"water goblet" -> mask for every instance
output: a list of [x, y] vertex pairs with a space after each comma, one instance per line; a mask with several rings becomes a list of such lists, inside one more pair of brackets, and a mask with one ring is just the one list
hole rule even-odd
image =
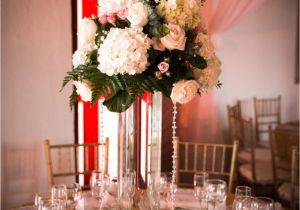
[[235, 189], [235, 198], [233, 202], [233, 209], [234, 209], [239, 206], [240, 206], [240, 202], [246, 197], [251, 196], [251, 188], [247, 186], [237, 186]]
[[219, 209], [223, 209], [223, 205], [224, 207], [226, 204], [226, 198], [227, 194], [226, 193], [227, 191], [226, 182], [222, 180], [216, 179], [209, 179], [206, 181], [205, 188], [207, 195], [208, 209], [212, 209], [211, 208], [214, 210]]
[[235, 205], [233, 206], [233, 210], [258, 210], [258, 202], [256, 198], [249, 196], [239, 196], [239, 198]]
[[51, 189], [51, 197], [52, 203], [56, 203], [61, 207], [59, 208], [64, 208], [66, 206], [67, 202], [67, 188], [65, 184], [55, 184], [57, 185], [53, 185]]
[[160, 193], [161, 197], [165, 200], [167, 199], [168, 187], [169, 184], [167, 178], [167, 173], [165, 172], [161, 172], [159, 186]]
[[71, 186], [67, 186], [67, 204], [72, 207], [72, 206], [76, 206], [76, 204], [77, 204], [80, 199], [81, 201], [82, 195], [82, 190], [81, 186], [77, 183], [73, 183]]
[[109, 181], [108, 176], [103, 173], [103, 172], [95, 170], [96, 171], [93, 171], [91, 176], [90, 179], [90, 185], [92, 196], [98, 201], [99, 205], [100, 207], [101, 205], [101, 203], [106, 191], [107, 186]]
[[131, 169], [132, 170], [127, 170], [126, 173], [123, 178], [123, 192], [122, 199], [123, 207], [126, 209], [131, 209], [131, 208], [133, 204], [133, 198], [135, 193], [136, 185], [136, 171]]
[[53, 202], [53, 200], [48, 198], [40, 198], [38, 208], [38, 210], [60, 210], [65, 208], [63, 207], [58, 203], [56, 202]]
[[274, 202], [271, 198], [265, 197], [256, 197], [258, 205], [258, 210], [275, 210], [275, 206]]
[[200, 203], [200, 207], [201, 209], [205, 209], [206, 207], [206, 196], [205, 185], [206, 181], [208, 178], [208, 173], [204, 172], [200, 172], [195, 174], [194, 175], [194, 195], [196, 198]]

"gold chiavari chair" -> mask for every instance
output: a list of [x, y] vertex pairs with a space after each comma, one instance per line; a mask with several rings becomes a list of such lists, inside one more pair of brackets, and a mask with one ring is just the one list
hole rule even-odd
[[299, 151], [298, 147], [295, 147], [294, 145], [292, 152], [292, 158], [291, 177], [291, 206], [292, 210], [293, 210], [299, 209]]
[[[54, 183], [54, 179], [57, 179], [65, 177], [74, 177], [81, 175], [87, 175], [91, 174], [92, 170], [96, 170], [99, 169], [99, 153], [102, 146], [104, 153], [104, 173], [108, 173], [108, 166], [109, 138], [105, 138], [105, 143], [96, 143], [74, 144], [69, 144], [51, 145], [48, 139], [44, 140], [44, 144], [46, 163], [47, 167], [48, 181], [48, 187], [50, 188]], [[93, 161], [89, 160], [90, 156], [93, 156]], [[80, 165], [79, 163], [83, 163]], [[93, 163], [93, 165], [90, 164]]]
[[210, 177], [215, 177], [228, 178], [228, 192], [232, 192], [235, 171], [236, 159], [236, 155], [238, 147], [238, 142], [234, 141], [233, 145], [219, 144], [204, 143], [200, 143], [181, 141], [177, 141], [177, 156], [176, 160], [177, 172], [177, 182], [178, 186], [183, 187], [192, 187], [193, 183], [185, 179], [189, 176], [191, 181], [194, 173], [200, 172], [208, 172]]
[[[257, 142], [255, 141], [253, 129], [253, 123], [251, 118], [248, 120], [243, 119], [242, 121], [244, 132], [243, 144], [249, 147], [251, 160], [249, 163], [246, 163], [239, 166], [239, 175], [246, 181], [251, 184], [254, 190], [259, 186], [274, 185], [273, 170], [271, 158], [268, 161], [256, 156], [261, 155], [267, 155], [265, 154], [261, 154], [256, 151], [256, 146]], [[286, 171], [277, 169], [276, 172], [280, 178], [280, 179], [284, 179], [290, 175]], [[272, 155], [269, 153], [270, 157]]]
[[254, 106], [255, 126], [256, 140], [258, 141], [259, 145], [266, 147], [270, 147], [270, 144], [268, 134], [268, 128], [271, 124], [271, 126], [276, 126], [280, 124], [281, 122], [281, 96], [279, 95], [278, 97], [274, 98], [261, 98], [259, 99], [255, 97], [253, 98]]
[[231, 141], [233, 142], [234, 139], [239, 138], [242, 136], [242, 129], [238, 126], [237, 121], [238, 120], [242, 118], [241, 107], [241, 103], [239, 99], [236, 104], [231, 106], [227, 105], [228, 124], [229, 133]]

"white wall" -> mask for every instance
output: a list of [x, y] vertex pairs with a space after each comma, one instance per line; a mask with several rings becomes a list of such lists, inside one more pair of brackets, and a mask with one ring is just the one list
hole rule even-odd
[[245, 117], [253, 116], [253, 107], [251, 103], [253, 96], [262, 97], [275, 97], [280, 94], [282, 97], [282, 121], [284, 122], [299, 119], [299, 85], [294, 84], [296, 56], [296, 47], [297, 5], [297, 0], [283, 1], [285, 0], [266, 0], [266, 2], [256, 11], [251, 14], [242, 22], [234, 28], [221, 35], [224, 42], [223, 48], [218, 54], [222, 62], [222, 70], [221, 81], [223, 85], [221, 89], [215, 91], [223, 128], [225, 131], [227, 127], [226, 105], [235, 103], [238, 98], [245, 102], [243, 108]]
[[36, 192], [42, 193], [47, 191], [47, 180], [42, 140], [48, 138], [54, 143], [73, 142], [73, 114], [68, 107], [68, 96], [71, 91], [70, 86], [63, 91], [59, 92], [65, 72], [71, 69], [71, 59], [72, 53], [71, 40], [71, 1], [51, 0], [3, 0], [2, 5], [2, 69], [2, 90], [1, 94], [2, 104], [2, 132], [1, 139], [3, 164], [1, 168], [3, 174], [2, 181], [2, 209], [32, 201]]

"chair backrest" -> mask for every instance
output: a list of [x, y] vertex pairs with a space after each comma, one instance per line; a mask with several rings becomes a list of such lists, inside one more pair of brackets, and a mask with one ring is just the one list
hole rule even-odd
[[294, 210], [299, 209], [299, 151], [298, 147], [294, 146], [292, 150], [292, 157], [291, 176], [291, 209]]
[[239, 125], [243, 131], [243, 135], [241, 139], [239, 139], [240, 144], [241, 144], [244, 149], [250, 149], [251, 164], [252, 178], [254, 183], [258, 182], [257, 181], [256, 174], [256, 161], [255, 154], [256, 142], [254, 137], [254, 133], [253, 122], [252, 118], [248, 118], [250, 119], [241, 119], [237, 122], [241, 125]]
[[104, 152], [104, 172], [107, 173], [108, 171], [108, 160], [109, 142], [109, 138], [105, 138], [105, 143], [96, 143], [74, 144], [69, 144], [51, 145], [48, 139], [44, 140], [44, 144], [46, 163], [47, 167], [48, 181], [48, 187], [51, 188], [54, 183], [55, 178], [72, 176], [74, 177], [81, 175], [89, 175], [94, 170], [99, 170], [100, 163], [99, 156], [99, 152]]
[[[274, 98], [263, 98], [257, 99], [259, 98], [254, 97], [253, 101], [254, 103], [254, 108], [255, 126], [256, 140], [259, 141], [263, 140], [263, 136], [268, 136], [268, 126], [275, 126], [281, 123], [281, 96], [279, 95], [278, 97]], [[264, 139], [269, 141], [269, 138]]]
[[238, 141], [234, 141], [233, 145], [222, 144], [200, 143], [182, 141], [178, 141], [177, 150], [177, 164], [176, 162], [177, 170], [177, 185], [184, 187], [191, 187], [194, 185], [183, 178], [188, 178], [192, 179], [193, 175], [198, 172], [205, 172], [209, 173], [209, 176], [213, 176], [224, 177], [228, 178], [228, 192], [232, 192], [235, 171], [236, 161], [236, 157], [238, 146]]
[[236, 121], [242, 118], [241, 107], [241, 102], [238, 100], [236, 104], [231, 106], [227, 105], [228, 124], [230, 138], [232, 141], [233, 143], [233, 140], [241, 136], [241, 129], [237, 126], [237, 122]]
[[273, 170], [273, 178], [274, 176], [275, 187], [278, 187], [279, 183], [283, 181], [290, 181], [288, 180], [282, 180], [282, 178], [278, 181], [277, 171], [280, 170], [290, 171], [290, 168], [292, 160], [292, 150], [293, 146], [295, 146], [299, 145], [299, 135], [295, 133], [290, 133], [280, 130], [276, 128], [274, 130], [270, 125], [269, 127], [269, 132], [271, 147], [272, 160]]

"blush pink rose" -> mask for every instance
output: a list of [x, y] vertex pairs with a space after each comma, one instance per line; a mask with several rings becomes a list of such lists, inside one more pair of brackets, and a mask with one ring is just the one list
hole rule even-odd
[[117, 15], [120, 19], [125, 20], [126, 19], [126, 15], [127, 11], [126, 9], [124, 9], [120, 10], [117, 14]]
[[107, 21], [112, 24], [114, 24], [116, 20], [116, 15], [115, 14], [111, 14], [107, 16]]
[[158, 66], [157, 66], [161, 73], [166, 73], [164, 72], [168, 71], [169, 67], [169, 64], [166, 62], [160, 62], [162, 63], [158, 64]]
[[108, 20], [106, 15], [103, 15], [99, 17], [99, 20], [101, 24], [105, 24], [109, 21]]

